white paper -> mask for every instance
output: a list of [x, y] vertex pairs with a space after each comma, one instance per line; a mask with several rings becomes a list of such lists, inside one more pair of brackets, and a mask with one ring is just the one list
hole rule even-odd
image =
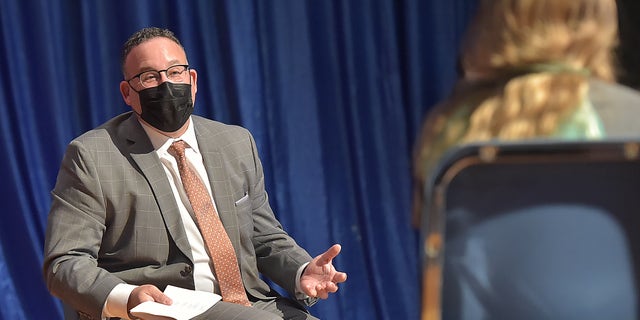
[[221, 296], [214, 293], [190, 290], [168, 285], [165, 290], [164, 293], [174, 301], [171, 305], [166, 305], [155, 302], [144, 302], [135, 307], [130, 310], [131, 314], [139, 318], [147, 320], [164, 319], [168, 319], [185, 320], [190, 319], [202, 313], [210, 308], [216, 303], [221, 300]]

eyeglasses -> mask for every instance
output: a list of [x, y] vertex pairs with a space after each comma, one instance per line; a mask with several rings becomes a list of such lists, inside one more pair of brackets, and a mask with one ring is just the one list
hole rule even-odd
[[125, 81], [127, 81], [131, 86], [131, 81], [137, 79], [142, 86], [146, 88], [150, 88], [155, 87], [159, 85], [161, 81], [161, 75], [160, 73], [164, 72], [169, 82], [179, 83], [184, 82], [189, 78], [187, 70], [189, 69], [189, 65], [175, 65], [163, 70], [155, 70], [145, 71], [138, 74]]

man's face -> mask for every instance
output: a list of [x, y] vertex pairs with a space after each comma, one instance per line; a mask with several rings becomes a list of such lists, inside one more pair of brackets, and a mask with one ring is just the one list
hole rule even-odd
[[[158, 37], [146, 41], [132, 49], [126, 58], [124, 67], [125, 75], [125, 79], [129, 79], [134, 76], [142, 72], [152, 70], [164, 70], [175, 65], [188, 64], [184, 50], [177, 44], [168, 38]], [[142, 112], [138, 93], [131, 88], [141, 92], [144, 88], [137, 79], [132, 79], [129, 84], [126, 80], [120, 83], [120, 90], [126, 104], [130, 106], [137, 114], [141, 114]], [[189, 72], [191, 84], [192, 97], [194, 104], [197, 90], [197, 74], [195, 70], [190, 69]], [[161, 72], [161, 82], [167, 81], [166, 74]]]

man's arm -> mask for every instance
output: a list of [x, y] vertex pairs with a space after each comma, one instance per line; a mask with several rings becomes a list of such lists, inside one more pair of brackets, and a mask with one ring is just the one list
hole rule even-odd
[[95, 160], [79, 141], [73, 141], [68, 147], [62, 162], [55, 188], [52, 192], [52, 204], [49, 214], [45, 242], [44, 276], [49, 290], [53, 295], [58, 297], [73, 308], [99, 320], [107, 296], [115, 286], [124, 282], [98, 266], [98, 256], [105, 228], [106, 210]]

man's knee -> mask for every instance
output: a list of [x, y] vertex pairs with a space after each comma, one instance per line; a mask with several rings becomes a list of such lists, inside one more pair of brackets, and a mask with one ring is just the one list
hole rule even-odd
[[283, 318], [275, 314], [252, 307], [247, 307], [232, 303], [220, 301], [211, 308], [200, 315], [192, 319], [195, 320], [248, 320], [283, 320]]

